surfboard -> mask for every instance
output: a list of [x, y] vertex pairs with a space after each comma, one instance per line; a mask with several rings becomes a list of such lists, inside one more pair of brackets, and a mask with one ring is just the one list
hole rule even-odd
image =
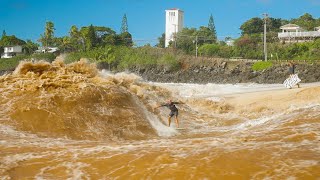
[[291, 76], [285, 80], [283, 84], [285, 87], [290, 89], [291, 88], [300, 82], [301, 80], [298, 76], [298, 74], [295, 74]]

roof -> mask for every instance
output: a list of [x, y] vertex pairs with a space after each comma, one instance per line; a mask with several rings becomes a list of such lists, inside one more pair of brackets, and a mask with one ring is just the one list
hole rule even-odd
[[9, 46], [3, 46], [6, 47], [23, 47], [20, 45], [11, 45]]
[[281, 26], [280, 29], [301, 29], [298, 25], [294, 24], [288, 24]]
[[178, 11], [185, 12], [180, 9], [176, 8], [172, 8], [165, 11], [167, 11], [177, 10]]

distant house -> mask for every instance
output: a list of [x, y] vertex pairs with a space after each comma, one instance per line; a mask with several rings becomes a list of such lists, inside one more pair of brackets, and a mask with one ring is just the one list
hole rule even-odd
[[[302, 42], [311, 41], [318, 37], [320, 37], [320, 31], [319, 29], [315, 31], [307, 31], [295, 24], [287, 24], [282, 26], [279, 28], [283, 31], [279, 33], [278, 32], [278, 37], [281, 41], [286, 42]], [[319, 28], [318, 26], [317, 28]]]
[[59, 52], [59, 48], [57, 47], [39, 47], [38, 50], [35, 51], [35, 53], [55, 53]]
[[233, 39], [229, 39], [225, 41], [226, 45], [229, 46], [234, 46], [234, 44], [235, 40]]
[[11, 58], [17, 55], [17, 54], [21, 54], [22, 52], [22, 46], [7, 46], [5, 47], [4, 48], [4, 52], [1, 56], [1, 58]]

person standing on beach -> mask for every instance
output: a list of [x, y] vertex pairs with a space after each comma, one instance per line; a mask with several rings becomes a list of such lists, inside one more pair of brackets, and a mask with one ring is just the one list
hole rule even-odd
[[[296, 66], [294, 62], [293, 64], [292, 60], [290, 63], [289, 61], [289, 78], [293, 77], [295, 74], [295, 70]], [[300, 88], [300, 84], [298, 82], [297, 84], [298, 88]]]
[[167, 102], [156, 107], [154, 109], [161, 107], [165, 107], [164, 106], [170, 109], [170, 111], [168, 119], [168, 126], [170, 127], [171, 122], [171, 118], [174, 116], [175, 116], [175, 120], [177, 128], [179, 128], [178, 112], [178, 110], [176, 106], [174, 105], [177, 104], [184, 104], [180, 102], [172, 102], [172, 101], [170, 98]]

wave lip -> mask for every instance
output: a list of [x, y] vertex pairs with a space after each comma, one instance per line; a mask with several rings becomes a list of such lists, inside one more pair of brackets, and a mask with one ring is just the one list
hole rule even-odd
[[42, 136], [55, 137], [65, 137], [75, 139], [108, 139], [112, 140], [121, 139], [142, 139], [155, 136], [156, 132], [151, 126], [135, 99], [136, 95], [130, 92], [126, 87], [125, 82], [129, 84], [133, 82], [129, 79], [125, 79], [105, 78], [100, 76], [94, 64], [90, 64], [84, 61], [80, 61], [75, 63], [66, 65], [61, 61], [54, 61], [53, 63], [43, 62], [21, 62], [12, 74], [0, 77], [0, 82], [5, 82], [6, 86], [0, 87], [0, 91], [9, 96], [5, 102], [0, 101], [0, 103], [10, 105], [7, 111], [0, 114], [8, 114], [11, 120], [5, 122], [15, 127], [20, 130], [31, 132]]

